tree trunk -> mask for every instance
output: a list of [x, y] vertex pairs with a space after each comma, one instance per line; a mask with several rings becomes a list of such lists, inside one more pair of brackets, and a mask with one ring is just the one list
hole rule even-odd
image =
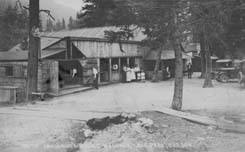
[[207, 47], [205, 52], [206, 54], [206, 70], [205, 79], [204, 83], [203, 88], [211, 88], [213, 87], [211, 75], [212, 67], [212, 62], [210, 52], [209, 47]]
[[201, 34], [199, 35], [200, 43], [200, 50], [201, 48], [200, 52], [201, 64], [201, 74], [200, 78], [205, 78], [206, 70], [206, 62], [205, 57], [206, 59], [205, 54], [205, 43], [203, 34]]
[[175, 52], [175, 77], [174, 94], [172, 104], [172, 109], [177, 110], [181, 110], [182, 108], [183, 90], [183, 66], [182, 53], [180, 45], [180, 40], [178, 38], [174, 38], [176, 39], [173, 39], [171, 43], [172, 43], [173, 48]]
[[27, 79], [27, 100], [29, 101], [33, 100], [31, 98], [32, 92], [36, 92], [37, 90], [37, 85], [38, 79], [37, 81], [38, 75], [38, 58], [40, 51], [40, 38], [34, 36], [33, 34], [33, 30], [39, 27], [40, 23], [39, 18], [39, 0], [29, 0], [29, 16], [30, 20], [29, 27], [29, 47], [28, 60]]
[[157, 57], [154, 69], [152, 80], [152, 82], [156, 82], [159, 81], [158, 74], [159, 69], [161, 61], [162, 47], [157, 51]]

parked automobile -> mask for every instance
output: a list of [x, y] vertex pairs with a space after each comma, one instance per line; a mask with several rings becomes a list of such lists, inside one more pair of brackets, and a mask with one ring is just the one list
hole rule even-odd
[[230, 81], [238, 81], [239, 79], [240, 64], [241, 63], [236, 60], [226, 59], [221, 59], [216, 61], [216, 64], [214, 72], [214, 76], [217, 81], [221, 82], [226, 83]]

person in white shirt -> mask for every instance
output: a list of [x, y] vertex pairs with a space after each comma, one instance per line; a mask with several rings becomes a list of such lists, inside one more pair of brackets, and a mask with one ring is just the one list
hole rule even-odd
[[127, 75], [126, 77], [127, 67], [125, 66], [123, 66], [122, 73], [122, 82], [125, 83], [126, 81]]
[[136, 78], [135, 72], [135, 68], [131, 68], [130, 73], [131, 81], [134, 81]]
[[141, 70], [140, 72], [140, 67], [136, 64], [134, 68], [135, 78], [135, 80], [138, 80], [136, 81], [140, 80], [140, 76]]
[[128, 67], [126, 69], [126, 82], [130, 82], [131, 80], [131, 69], [132, 68]]
[[77, 69], [73, 68], [72, 73], [72, 78], [74, 78], [77, 74]]
[[97, 90], [98, 88], [99, 90], [98, 83], [98, 71], [94, 66], [92, 69], [93, 74], [93, 78], [94, 82], [93, 80], [94, 86]]

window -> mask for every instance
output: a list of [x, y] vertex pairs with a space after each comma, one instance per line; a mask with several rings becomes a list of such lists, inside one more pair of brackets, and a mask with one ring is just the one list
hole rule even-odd
[[13, 67], [11, 66], [5, 66], [5, 75], [8, 76], [13, 76]]

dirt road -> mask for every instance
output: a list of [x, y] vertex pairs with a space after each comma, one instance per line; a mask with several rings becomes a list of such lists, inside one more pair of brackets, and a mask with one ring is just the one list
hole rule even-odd
[[[0, 114], [0, 149], [5, 152], [28, 151], [30, 145], [32, 145], [30, 151], [48, 151], [47, 146], [54, 141], [63, 144], [63, 148], [56, 150], [59, 151], [67, 151], [67, 147], [72, 147], [72, 145], [76, 139], [80, 129], [84, 122], [70, 119], [72, 117], [87, 119], [94, 117], [113, 114], [114, 113], [127, 112], [150, 111], [157, 107], [170, 107], [173, 93], [173, 81], [164, 81], [166, 82], [154, 83], [149, 82], [141, 83], [117, 84], [100, 88], [99, 90], [93, 90], [52, 99], [48, 101], [42, 102], [32, 105], [16, 106], [17, 108], [38, 109], [47, 110], [46, 117], [27, 115]], [[214, 82], [214, 88], [207, 89], [203, 89], [202, 86], [203, 81], [198, 79], [189, 80], [185, 79], [184, 84], [184, 92], [183, 109], [203, 115], [207, 115], [228, 121], [235, 121], [241, 123], [245, 123], [245, 89], [241, 89], [239, 85], [234, 83], [225, 84]], [[229, 135], [229, 137], [222, 133], [221, 138], [232, 138], [235, 142], [239, 139], [244, 138], [244, 135]], [[76, 112], [83, 113], [81, 117], [75, 114]], [[0, 112], [7, 109], [5, 107], [1, 107]], [[239, 143], [240, 147], [243, 143]]]

